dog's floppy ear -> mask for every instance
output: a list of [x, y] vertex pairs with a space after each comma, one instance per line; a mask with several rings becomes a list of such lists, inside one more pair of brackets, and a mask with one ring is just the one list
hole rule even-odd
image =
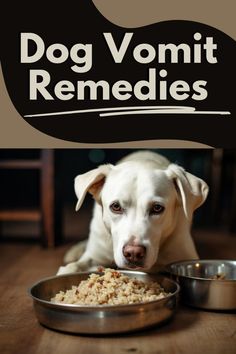
[[204, 203], [204, 202], [207, 197], [209, 189], [207, 184], [201, 179], [187, 172], [181, 167], [175, 164], [170, 164], [166, 170], [167, 174], [173, 181], [177, 190], [178, 194], [180, 195], [184, 212], [187, 219], [191, 220], [194, 210]]
[[78, 199], [76, 206], [76, 211], [78, 211], [83, 202], [84, 199], [87, 192], [91, 193], [95, 199], [99, 200], [98, 199], [99, 193], [105, 181], [105, 179], [112, 167], [112, 165], [108, 164], [106, 165], [102, 165], [95, 169], [81, 175], [79, 175], [75, 178], [74, 183], [74, 187], [76, 195]]

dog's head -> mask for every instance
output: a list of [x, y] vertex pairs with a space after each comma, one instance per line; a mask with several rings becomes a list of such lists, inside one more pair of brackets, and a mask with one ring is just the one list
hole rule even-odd
[[111, 165], [103, 165], [82, 175], [77, 176], [75, 180], [75, 190], [78, 200], [75, 210], [79, 209], [87, 192], [91, 193], [96, 201], [102, 208], [103, 221], [112, 238], [115, 263], [121, 268], [149, 269], [156, 263], [160, 247], [172, 233], [181, 218], [190, 224], [194, 210], [200, 206], [206, 199], [208, 191], [208, 186], [204, 181], [189, 173], [177, 165], [171, 163], [165, 170], [155, 169], [151, 164], [128, 161], [115, 166]]

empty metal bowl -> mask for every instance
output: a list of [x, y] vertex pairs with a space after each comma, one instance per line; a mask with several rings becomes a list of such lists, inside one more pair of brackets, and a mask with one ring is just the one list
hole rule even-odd
[[167, 270], [172, 276], [181, 286], [181, 299], [188, 305], [200, 308], [214, 310], [236, 310], [236, 261], [232, 260], [191, 260], [189, 261], [185, 261], [173, 263], [167, 266]]
[[162, 276], [153, 275], [140, 272], [126, 271], [120, 271], [130, 277], [139, 279], [145, 282], [150, 281], [155, 281], [159, 282], [166, 292], [171, 293], [166, 297], [159, 300], [144, 303], [125, 305], [109, 305], [87, 306], [71, 304], [56, 304], [49, 301], [53, 296], [61, 290], [64, 291], [72, 287], [72, 285], [77, 285], [83, 280], [87, 279], [91, 273], [86, 272], [73, 274], [62, 275], [44, 279], [31, 287], [30, 294], [33, 299], [34, 307], [36, 315], [40, 323], [50, 328], [67, 332], [89, 334], [101, 334], [118, 333], [132, 331], [159, 324], [170, 318], [174, 314], [177, 304], [179, 289], [179, 285], [174, 281]]

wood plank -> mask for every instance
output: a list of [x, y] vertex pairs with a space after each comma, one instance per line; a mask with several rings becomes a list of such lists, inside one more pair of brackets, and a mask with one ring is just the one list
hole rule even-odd
[[42, 164], [40, 160], [32, 160], [28, 159], [22, 160], [18, 159], [20, 160], [4, 160], [0, 161], [0, 169], [40, 169], [42, 166]]
[[13, 210], [0, 210], [0, 221], [34, 221], [36, 222], [41, 220], [41, 213], [39, 209], [24, 209], [20, 210], [17, 209]]

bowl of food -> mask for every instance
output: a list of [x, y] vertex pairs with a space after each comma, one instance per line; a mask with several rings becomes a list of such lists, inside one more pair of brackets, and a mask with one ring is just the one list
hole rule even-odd
[[103, 334], [127, 332], [132, 331], [159, 324], [166, 321], [172, 317], [175, 312], [177, 306], [179, 290], [179, 285], [174, 281], [160, 275], [147, 274], [142, 272], [124, 271], [118, 271], [110, 269], [106, 269], [102, 271], [93, 273], [85, 272], [62, 275], [44, 279], [32, 286], [29, 292], [33, 300], [35, 312], [39, 322], [47, 327], [57, 330], [66, 332], [86, 334]]
[[212, 310], [236, 310], [236, 261], [232, 260], [190, 260], [188, 261], [183, 261], [172, 263], [167, 266], [167, 270], [171, 275], [172, 279], [176, 280], [179, 284], [181, 288], [181, 298], [184, 303], [188, 305], [200, 308]]

